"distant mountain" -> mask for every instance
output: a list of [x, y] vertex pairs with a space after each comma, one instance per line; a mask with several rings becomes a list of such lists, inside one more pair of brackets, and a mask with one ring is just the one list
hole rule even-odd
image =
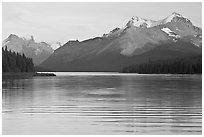
[[124, 27], [120, 28], [116, 28], [101, 37], [98, 37], [80, 42], [78, 41], [70, 41], [65, 44], [61, 47], [56, 50], [49, 58], [39, 65], [39, 67], [44, 68], [55, 71], [121, 71], [122, 67], [127, 65], [136, 64], [140, 62], [144, 62], [150, 59], [155, 60], [160, 59], [164, 59], [179, 57], [185, 57], [190, 56], [197, 55], [202, 53], [202, 29], [193, 25], [191, 21], [187, 18], [175, 12], [170, 15], [164, 19], [157, 21], [150, 20], [142, 18], [136, 16], [132, 17]]
[[36, 65], [40, 64], [41, 63], [47, 59], [54, 51], [49, 44], [48, 44], [44, 42], [36, 43], [32, 35], [30, 39], [25, 38], [21, 38], [16, 35], [12, 34], [2, 42], [3, 46], [3, 47], [7, 46], [8, 50], [14, 51], [16, 52], [23, 53], [28, 57], [33, 59], [33, 63]]

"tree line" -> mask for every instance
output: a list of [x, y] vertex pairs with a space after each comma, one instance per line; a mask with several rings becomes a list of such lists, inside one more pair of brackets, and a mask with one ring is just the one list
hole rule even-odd
[[149, 74], [202, 74], [202, 55], [197, 56], [185, 58], [181, 58], [165, 60], [153, 61], [150, 60], [145, 63], [143, 63], [136, 65], [125, 67], [122, 70], [122, 72], [127, 73], [132, 73]]
[[31, 58], [27, 58], [24, 54], [21, 54], [17, 52], [12, 51], [7, 49], [7, 47], [3, 47], [5, 48], [2, 48], [2, 72], [33, 72], [35, 71], [33, 62]]

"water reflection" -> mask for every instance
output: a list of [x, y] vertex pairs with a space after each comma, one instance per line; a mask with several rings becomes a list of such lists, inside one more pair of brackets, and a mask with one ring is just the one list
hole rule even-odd
[[129, 75], [95, 75], [87, 76], [73, 75], [71, 76], [45, 77], [40, 77], [21, 79], [3, 79], [3, 101], [3, 134], [201, 134], [202, 122], [201, 124], [202, 79], [200, 75], [187, 75], [183, 76], [173, 75], [137, 75], [133, 76]]

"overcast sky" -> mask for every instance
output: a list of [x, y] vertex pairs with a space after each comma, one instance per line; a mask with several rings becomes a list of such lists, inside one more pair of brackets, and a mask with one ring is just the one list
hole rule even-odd
[[33, 35], [37, 42], [43, 41], [48, 42], [59, 42], [64, 43], [71, 39], [75, 39], [82, 40], [98, 36], [101, 36], [105, 33], [107, 33], [116, 27], [123, 27], [128, 21], [132, 16], [137, 16], [154, 20], [162, 19], [169, 15], [174, 11], [183, 15], [188, 18], [192, 21], [194, 25], [201, 27], [202, 25], [202, 6], [201, 2], [199, 3], [157, 3], [156, 2], [152, 3], [147, 2], [143, 3], [103, 3], [56, 3], [52, 2], [48, 3], [10, 3], [2, 3], [2, 19], [3, 31], [2, 35], [4, 40], [9, 35], [12, 33], [21, 36], [19, 37]]

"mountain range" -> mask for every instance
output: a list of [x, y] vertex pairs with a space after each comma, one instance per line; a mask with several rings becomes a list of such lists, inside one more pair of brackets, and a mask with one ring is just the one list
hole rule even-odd
[[6, 45], [8, 50], [14, 51], [22, 54], [23, 53], [28, 57], [33, 59], [33, 62], [35, 66], [38, 65], [47, 59], [54, 51], [50, 45], [44, 42], [38, 42], [40, 43], [35, 42], [34, 38], [32, 35], [30, 38], [18, 37], [17, 35], [13, 34], [12, 34], [8, 36], [9, 37], [5, 39], [2, 44], [4, 48]]
[[187, 18], [175, 12], [165, 18], [157, 21], [155, 21], [134, 16], [130, 19], [124, 27], [120, 28], [115, 28], [109, 33], [102, 36], [82, 41], [69, 41], [61, 47], [54, 51], [54, 52], [49, 58], [39, 65], [39, 67], [50, 70], [55, 71], [121, 71], [123, 67], [140, 63], [150, 60], [160, 60], [192, 56], [202, 54], [202, 29], [193, 25], [191, 21]]
[[[37, 66], [45, 70], [56, 71], [121, 71], [123, 67], [137, 64], [149, 61], [170, 59], [188, 57], [202, 54], [202, 29], [193, 25], [191, 21], [187, 18], [175, 12], [163, 19], [156, 21], [135, 16], [132, 17], [123, 27], [114, 29], [107, 34], [105, 34], [102, 36], [89, 39], [82, 41], [69, 41], [54, 51], [45, 43], [44, 43], [43, 47], [46, 47], [48, 55], [46, 59], [35, 61], [40, 64]], [[35, 48], [34, 52], [36, 56], [37, 54], [38, 48]], [[31, 39], [27, 41], [35, 41]], [[6, 45], [9, 47], [9, 44]]]

